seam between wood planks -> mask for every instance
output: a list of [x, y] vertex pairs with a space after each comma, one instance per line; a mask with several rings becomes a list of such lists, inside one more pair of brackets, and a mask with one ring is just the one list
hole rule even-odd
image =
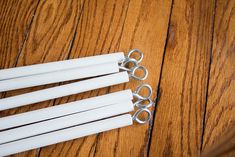
[[161, 94], [161, 89], [160, 89], [162, 74], [164, 63], [166, 51], [167, 45], [168, 42], [167, 42], [169, 38], [169, 34], [170, 24], [172, 13], [174, 2], [174, 0], [172, 0], [171, 3], [170, 12], [168, 20], [168, 25], [167, 32], [165, 40], [164, 50], [162, 60], [160, 74], [158, 83], [156, 87], [157, 90], [156, 95], [156, 100], [154, 100], [154, 105], [152, 111], [152, 118], [150, 122], [150, 126], [148, 132], [149, 130], [149, 135], [147, 144], [146, 148], [147, 146], [147, 157], [149, 157], [150, 150], [151, 146], [152, 138], [152, 134], [154, 126], [154, 120], [156, 115], [157, 107], [158, 106], [157, 103], [159, 102]]
[[206, 94], [205, 98], [204, 111], [203, 116], [202, 129], [201, 138], [200, 153], [202, 153], [203, 141], [204, 137], [205, 123], [206, 113], [207, 109], [208, 97], [209, 86], [210, 80], [210, 74], [212, 59], [213, 59], [212, 57], [213, 45], [215, 24], [215, 18], [217, 7], [217, 0], [214, 1], [213, 15], [212, 30], [211, 40], [210, 51], [210, 57], [208, 71], [208, 75], [206, 89]]

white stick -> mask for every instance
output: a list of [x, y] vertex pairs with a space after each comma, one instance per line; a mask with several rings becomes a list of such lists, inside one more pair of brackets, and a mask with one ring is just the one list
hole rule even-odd
[[68, 103], [41, 109], [23, 113], [5, 117], [1, 118], [0, 119], [0, 130], [6, 129], [23, 125], [41, 121], [71, 114], [82, 112], [101, 107], [110, 105], [115, 104], [121, 101], [128, 100], [132, 100], [133, 96], [131, 90], [129, 89], [130, 90], [126, 90], [108, 94], [104, 95], [81, 100]]
[[134, 110], [134, 108], [133, 104], [131, 100], [127, 100], [129, 101], [122, 102], [115, 104], [107, 106], [102, 107], [88, 111], [83, 112], [70, 115], [41, 122], [9, 130], [0, 132], [0, 144], [17, 140], [24, 138], [42, 134], [74, 126], [101, 119], [129, 112]]
[[14, 78], [19, 77], [32, 75], [45, 73], [62, 70], [74, 68], [101, 64], [109, 62], [117, 62], [124, 59], [124, 54], [123, 52], [119, 52], [119, 53], [108, 54], [104, 55], [93, 56], [75, 59], [67, 60], [63, 61], [53, 62], [41, 64], [32, 65], [20, 67], [13, 68], [0, 70], [0, 80], [2, 80]]
[[119, 72], [118, 62], [113, 62], [109, 63], [106, 63], [98, 65], [89, 66], [77, 68], [70, 69], [66, 70], [47, 73], [22, 77], [16, 78], [0, 81], [0, 92], [30, 87], [48, 84], [72, 80], [85, 78], [97, 76], [114, 73]]
[[100, 77], [95, 78], [82, 81], [69, 84], [51, 88], [46, 89], [33, 92], [20, 95], [14, 96], [8, 98], [0, 99], [0, 111], [26, 105], [44, 101], [52, 99], [70, 95], [79, 93], [96, 89], [110, 86], [122, 83], [127, 82], [129, 81], [129, 77], [127, 72], [125, 70], [124, 72], [120, 72], [118, 73]]
[[113, 118], [109, 118], [107, 119], [78, 126], [62, 130], [49, 133], [37, 136], [24, 139], [18, 141], [12, 142], [5, 144], [0, 145], [0, 156], [4, 156], [13, 154], [33, 149], [50, 145], [82, 137], [114, 129], [119, 128], [126, 126], [132, 125], [133, 122], [130, 114], [127, 114], [119, 116]]

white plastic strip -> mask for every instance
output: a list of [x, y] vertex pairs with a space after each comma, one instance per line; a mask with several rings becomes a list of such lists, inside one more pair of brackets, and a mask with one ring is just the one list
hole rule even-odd
[[119, 116], [113, 118], [109, 118], [107, 119], [78, 126], [62, 130], [49, 133], [37, 136], [24, 139], [17, 141], [4, 144], [0, 145], [0, 156], [4, 156], [13, 154], [33, 149], [50, 145], [70, 140], [85, 136], [94, 134], [110, 130], [127, 126], [132, 125], [133, 122], [130, 114], [127, 114]]
[[86, 111], [97, 108], [114, 104], [126, 100], [132, 100], [133, 98], [132, 92], [129, 88], [129, 90], [126, 90], [112, 93], [104, 95], [81, 100], [68, 103], [50, 107], [32, 111], [14, 115], [1, 118], [0, 119], [0, 130], [6, 129], [23, 125], [37, 122], [58, 117], [67, 115]]
[[109, 63], [106, 63], [98, 65], [89, 66], [77, 68], [70, 69], [66, 70], [47, 73], [22, 77], [5, 80], [0, 81], [0, 92], [24, 88], [36, 86], [48, 84], [72, 80], [85, 78], [97, 76], [114, 73], [119, 72], [119, 69], [118, 62], [113, 62]]
[[52, 99], [79, 93], [96, 89], [110, 86], [118, 84], [127, 82], [129, 81], [129, 77], [127, 72], [125, 71], [100, 77], [90, 79], [73, 83], [68, 84], [50, 88], [33, 92], [15, 96], [10, 97], [2, 99], [0, 99], [0, 111], [26, 105], [44, 101]]
[[127, 113], [134, 110], [134, 108], [133, 104], [131, 100], [123, 102], [107, 106], [102, 107], [84, 112], [74, 114], [41, 122], [29, 125], [24, 126], [17, 128], [4, 131], [0, 132], [0, 144], [17, 140], [25, 138], [50, 132], [78, 125], [105, 118], [125, 113]]
[[38, 74], [46, 73], [56, 71], [69, 69], [73, 68], [82, 67], [101, 64], [109, 62], [118, 62], [124, 59], [124, 54], [123, 52], [119, 52], [117, 53], [116, 53], [101, 55], [86, 57], [75, 59], [68, 60], [55, 62], [46, 63], [33, 65], [19, 67], [7, 69], [0, 70], [0, 80], [2, 80], [20, 77]]

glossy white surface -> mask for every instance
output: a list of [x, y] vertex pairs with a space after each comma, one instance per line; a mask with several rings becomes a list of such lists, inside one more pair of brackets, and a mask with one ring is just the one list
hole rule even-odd
[[131, 100], [127, 100], [119, 103], [107, 106], [102, 107], [87, 111], [61, 117], [41, 122], [28, 125], [8, 130], [0, 132], [0, 144], [29, 137], [62, 129], [69, 127], [78, 125], [97, 120], [129, 112], [134, 110], [134, 108], [133, 104]]
[[89, 98], [76, 101], [59, 105], [49, 107], [23, 113], [17, 114], [10, 116], [0, 118], [0, 130], [6, 129], [23, 125], [41, 121], [54, 118], [71, 114], [76, 113], [82, 112], [93, 109], [118, 103], [123, 101], [132, 100], [133, 98], [132, 92], [129, 88], [129, 90], [125, 90], [94, 97]]
[[32, 75], [45, 73], [62, 70], [74, 68], [82, 67], [86, 66], [95, 65], [101, 64], [109, 62], [117, 62], [124, 59], [124, 53], [122, 52], [118, 52], [116, 53], [101, 55], [86, 57], [76, 59], [72, 59], [63, 61], [52, 62], [40, 64], [31, 65], [27, 66], [18, 67], [14, 68], [4, 69], [0, 70], [0, 80], [10, 79], [13, 78], [27, 76]]
[[97, 65], [82, 67], [70, 69], [59, 71], [34, 75], [4, 80], [0, 81], [0, 92], [24, 88], [31, 87], [48, 84], [56, 83], [60, 82], [73, 80], [86, 78], [104, 75], [119, 72], [118, 62], [113, 62], [109, 63], [106, 63]]
[[127, 114], [119, 116], [113, 118], [109, 118], [107, 119], [94, 122], [69, 128], [37, 136], [28, 138], [21, 140], [0, 145], [0, 156], [4, 156], [13, 154], [33, 149], [50, 145], [74, 139], [81, 137], [98, 133], [114, 129], [131, 125], [133, 124], [132, 118], [130, 114]]
[[26, 105], [44, 101], [52, 99], [61, 97], [80, 93], [96, 89], [110, 86], [127, 82], [129, 81], [129, 77], [127, 72], [125, 71], [121, 72], [104, 76], [94, 78], [86, 80], [68, 84], [55, 87], [49, 88], [20, 95], [10, 97], [2, 99], [0, 99], [0, 111]]

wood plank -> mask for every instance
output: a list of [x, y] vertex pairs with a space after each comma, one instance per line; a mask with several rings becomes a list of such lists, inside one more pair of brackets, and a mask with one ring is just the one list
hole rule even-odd
[[[217, 143], [225, 131], [235, 125], [235, 61], [235, 0], [217, 0], [215, 20], [214, 35], [213, 46], [209, 85], [208, 92], [208, 100], [206, 110], [205, 123], [203, 141], [203, 145], [202, 149], [206, 152], [206, 149]], [[228, 143], [229, 145], [229, 140], [223, 143], [224, 148]], [[229, 155], [233, 156], [235, 155], [235, 150]], [[229, 156], [228, 152], [223, 153], [225, 156]], [[233, 146], [235, 147], [235, 140], [233, 137]]]
[[24, 42], [31, 24], [38, 2], [39, 1], [30, 0], [18, 1], [12, 0], [6, 1], [2, 0], [4, 1], [0, 1], [0, 55], [0, 69], [14, 67], [18, 56], [21, 51]]
[[[35, 1], [31, 0], [18, 1], [14, 0], [11, 0], [7, 1], [0, 1], [0, 17], [1, 21], [0, 22], [0, 69], [13, 67], [15, 66], [18, 59], [18, 57], [22, 50], [22, 48], [28, 34], [32, 21], [34, 17], [35, 11], [38, 5], [38, 0]], [[0, 98], [3, 98], [5, 95], [5, 93], [0, 93]], [[1, 113], [0, 116], [1, 118]]]
[[205, 108], [206, 95], [211, 46], [212, 40], [213, 13], [214, 9], [214, 0], [207, 0], [209, 1], [200, 0], [196, 1], [192, 0], [174, 0], [168, 38], [160, 84], [160, 99], [158, 103], [157, 110], [154, 122], [149, 155], [153, 157], [158, 156], [199, 156], [200, 152], [202, 128], [203, 126], [203, 116]]
[[[35, 13], [36, 8], [38, 4], [38, 1], [34, 0], [30, 0], [18, 1], [10, 0], [8, 1], [0, 1], [0, 55], [0, 69], [14, 67], [16, 64], [17, 59], [18, 61], [18, 57], [21, 52], [22, 48], [27, 36]], [[1, 93], [1, 97], [4, 96], [4, 93]], [[2, 116], [1, 112], [0, 114], [0, 118]], [[30, 155], [34, 155], [33, 153]]]
[[[143, 51], [145, 57], [142, 65], [146, 66], [150, 72], [148, 79], [143, 82], [151, 84], [154, 89], [154, 95], [156, 95], [156, 89], [159, 79], [160, 72], [164, 48], [168, 23], [171, 5], [171, 1], [163, 1], [159, 0], [155, 1], [147, 0], [143, 1], [139, 0], [131, 1], [119, 0], [121, 1], [111, 0], [100, 0], [96, 1], [86, 1], [83, 14], [79, 23], [70, 58], [74, 58], [93, 55], [103, 53], [109, 53], [115, 51], [122, 51], [126, 52], [133, 48], [138, 48]], [[46, 147], [41, 150], [40, 156], [123, 156], [146, 156], [147, 152], [147, 147], [149, 135], [148, 131], [149, 127], [148, 125], [140, 125], [136, 124], [133, 126], [115, 130], [91, 136]], [[55, 105], [69, 101], [71, 101], [115, 91], [129, 88], [134, 89], [141, 83], [133, 80], [129, 83], [99, 90], [97, 90], [78, 95], [56, 100]]]
[[[23, 46], [22, 51], [19, 56], [17, 62], [16, 66], [20, 66], [46, 62], [61, 60], [68, 58], [71, 48], [72, 43], [79, 19], [83, 4], [83, 0], [77, 1], [56, 1], [50, 0], [48, 1], [40, 1], [37, 8], [34, 19], [26, 41]], [[53, 100], [40, 103], [36, 104], [18, 108], [17, 109], [7, 110], [0, 113], [1, 116], [5, 116], [13, 114], [27, 111], [45, 107], [53, 104]], [[49, 87], [48, 85], [43, 87], [39, 87], [31, 88], [9, 92], [5, 95], [8, 96], [14, 95], [44, 88]], [[37, 156], [38, 152], [37, 150], [33, 150], [35, 151], [30, 151], [16, 155], [17, 156]]]
[[235, 152], [235, 125], [233, 122], [233, 124], [226, 128], [226, 130], [222, 133], [223, 135], [219, 137], [215, 143], [211, 146], [209, 146], [205, 149], [204, 149], [202, 153], [202, 157], [208, 157], [206, 156], [213, 157], [224, 156], [228, 157], [229, 156], [233, 157]]
[[[78, 23], [78, 19], [80, 15], [82, 4], [83, 6], [83, 0], [76, 2], [71, 2], [47, 1], [43, 1], [39, 3], [32, 26], [27, 39], [23, 46], [22, 51], [18, 58], [16, 66], [20, 66], [36, 64], [41, 63], [67, 59], [71, 50], [71, 46], [75, 31]], [[15, 110], [8, 110], [5, 112], [1, 112], [1, 116], [4, 116], [29, 110], [31, 106], [33, 109], [40, 108], [44, 107], [43, 102], [38, 104], [24, 107], [21, 107]], [[32, 88], [7, 92], [7, 96], [15, 95], [43, 88], [44, 87], [36, 87]], [[49, 87], [45, 86], [44, 88]]]

